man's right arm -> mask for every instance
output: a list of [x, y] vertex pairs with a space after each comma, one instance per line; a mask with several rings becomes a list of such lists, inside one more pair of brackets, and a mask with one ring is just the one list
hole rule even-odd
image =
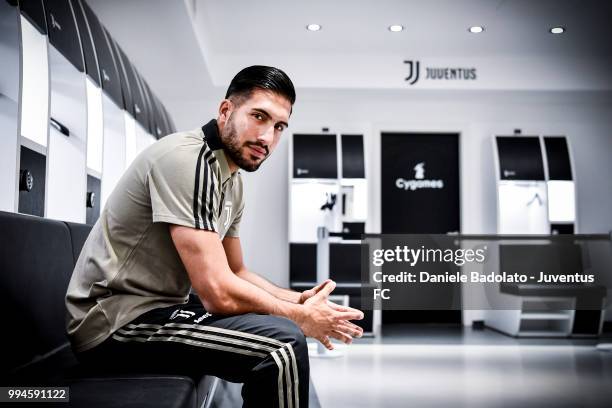
[[305, 335], [315, 338], [329, 348], [333, 348], [329, 336], [350, 344], [355, 331], [342, 321], [362, 319], [363, 315], [359, 310], [335, 310], [327, 304], [327, 298], [336, 285], [330, 282], [317, 294], [302, 305], [281, 300], [249, 282], [236, 276], [230, 269], [222, 244], [216, 232], [175, 225], [170, 225], [170, 234], [189, 276], [193, 287], [206, 309], [212, 313], [234, 315], [252, 312], [277, 315], [291, 319], [301, 328]]

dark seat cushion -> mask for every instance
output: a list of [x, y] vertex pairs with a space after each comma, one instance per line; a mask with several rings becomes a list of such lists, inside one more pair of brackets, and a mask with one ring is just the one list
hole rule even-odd
[[73, 267], [73, 256], [69, 228], [62, 222], [0, 211], [0, 308], [2, 312], [3, 334], [0, 338], [0, 349], [2, 353], [0, 360], [0, 372], [4, 373], [33, 359], [37, 356], [41, 356], [66, 343], [65, 328], [66, 312], [64, 302], [64, 298]]
[[85, 242], [91, 231], [92, 227], [91, 225], [67, 222], [65, 223], [68, 227], [70, 232], [71, 240], [73, 255], [73, 262], [75, 265]]
[[163, 407], [172, 408], [195, 407], [197, 399], [194, 383], [190, 378], [179, 376], [128, 376], [112, 378], [89, 378], [72, 381], [69, 385], [70, 393], [70, 407], [97, 408], [106, 408], [111, 407], [120, 408]]

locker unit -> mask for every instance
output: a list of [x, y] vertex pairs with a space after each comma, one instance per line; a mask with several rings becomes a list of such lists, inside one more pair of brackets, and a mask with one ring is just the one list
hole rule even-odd
[[[317, 281], [317, 228], [324, 225], [329, 231], [364, 232], [367, 218], [367, 186], [366, 181], [363, 139], [363, 135], [309, 134], [293, 134], [291, 139], [289, 233], [290, 240], [289, 251], [290, 286], [296, 290], [305, 290], [315, 285]], [[329, 245], [329, 277], [338, 283], [333, 294], [349, 296], [349, 304], [360, 308], [361, 284], [361, 246], [359, 241], [344, 241], [339, 239]], [[373, 332], [373, 311], [365, 311], [366, 318], [360, 323], [368, 334]]]
[[49, 40], [50, 100], [49, 137], [47, 157], [48, 163], [47, 174], [46, 217], [68, 221], [84, 223], [86, 215], [84, 201], [86, 196], [87, 182], [86, 176], [87, 160], [87, 93], [84, 73], [85, 67], [81, 43], [72, 4], [69, 0], [44, 1]]
[[15, 170], [18, 166], [19, 142], [19, 103], [20, 81], [20, 48], [19, 37], [20, 17], [18, 8], [6, 2], [0, 2], [0, 70], [2, 74], [0, 78], [0, 132], [1, 136], [0, 141], [0, 211], [16, 211], [17, 174]]
[[569, 146], [565, 136], [519, 136], [495, 137], [498, 183], [498, 234], [525, 234], [574, 233], [576, 229], [575, 186]]
[[92, 31], [86, 15], [82, 2], [80, 0], [72, 2], [77, 23], [83, 51], [85, 66], [85, 77], [87, 104], [87, 174], [96, 177], [100, 179], [102, 172], [103, 117], [101, 81], [97, 56]]
[[338, 135], [320, 134], [294, 134], [292, 140], [292, 151], [293, 163], [290, 187], [290, 220], [289, 224], [290, 242], [304, 242], [317, 243], [317, 227], [325, 226], [332, 231], [338, 231], [340, 227], [340, 207], [339, 203], [340, 187], [338, 175]]
[[[574, 234], [576, 230], [575, 185], [569, 146], [565, 136], [512, 136], [504, 137], [496, 136], [495, 141], [496, 150], [498, 202], [498, 233], [503, 234], [541, 235]], [[594, 286], [570, 288], [562, 293], [544, 285], [533, 284], [527, 285], [508, 284], [500, 286], [500, 292], [491, 294], [506, 305], [505, 310], [486, 310], [485, 324], [502, 332], [519, 337], [556, 337], [598, 335], [601, 329], [601, 310], [580, 310], [580, 298], [599, 299], [603, 305], [601, 287]], [[508, 272], [535, 273], [541, 270], [562, 273], [583, 273], [582, 249], [576, 244], [561, 243], [545, 239], [522, 243], [507, 243], [499, 245], [499, 270]]]
[[41, 1], [24, 2], [20, 5], [21, 63], [21, 90], [19, 127], [20, 131], [19, 146], [19, 158], [18, 167], [11, 173], [16, 175], [19, 181], [16, 186], [17, 196], [16, 210], [23, 213], [41, 216], [45, 215], [46, 178], [47, 166], [47, 153], [49, 126], [49, 67], [47, 25], [43, 2]]
[[134, 105], [131, 87], [126, 68], [126, 62], [127, 58], [116, 42], [107, 34], [116, 64], [119, 75], [123, 98], [123, 104], [120, 106], [124, 109], [123, 116], [123, 122], [125, 127], [124, 132], [124, 138], [125, 160], [124, 168], [128, 167], [136, 156], [136, 122], [134, 118]]
[[496, 168], [497, 180], [497, 230], [499, 234], [548, 234], [550, 229], [548, 218], [548, 198], [545, 178], [544, 165], [540, 139], [538, 136], [496, 136], [495, 141], [495, 155], [498, 164]]
[[106, 30], [91, 12], [92, 17], [88, 20], [92, 29], [98, 59], [103, 91], [102, 100], [104, 139], [102, 153], [102, 166], [103, 170], [101, 180], [100, 207], [103, 208], [105, 203], [125, 169], [126, 158], [125, 153], [125, 119], [123, 111], [124, 102], [118, 65], [113, 52], [111, 40]]

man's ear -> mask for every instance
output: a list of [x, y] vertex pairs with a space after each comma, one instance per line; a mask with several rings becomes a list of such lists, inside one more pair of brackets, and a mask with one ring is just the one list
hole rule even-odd
[[224, 99], [220, 104], [218, 114], [218, 118], [217, 122], [219, 127], [222, 128], [228, 120], [234, 107], [233, 103], [228, 99]]

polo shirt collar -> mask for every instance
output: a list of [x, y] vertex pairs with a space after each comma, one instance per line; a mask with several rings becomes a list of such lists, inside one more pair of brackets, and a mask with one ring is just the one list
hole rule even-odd
[[213, 119], [205, 125], [201, 127], [204, 135], [204, 139], [209, 147], [213, 152], [220, 166], [222, 182], [224, 184], [232, 175], [220, 137], [216, 119]]

